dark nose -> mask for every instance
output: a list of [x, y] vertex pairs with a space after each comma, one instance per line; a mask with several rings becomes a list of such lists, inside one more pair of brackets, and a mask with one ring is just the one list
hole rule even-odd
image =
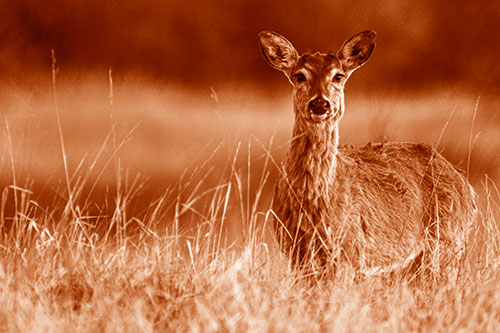
[[309, 102], [309, 107], [312, 112], [317, 115], [322, 115], [326, 113], [330, 110], [330, 103], [326, 100], [322, 98], [317, 98]]

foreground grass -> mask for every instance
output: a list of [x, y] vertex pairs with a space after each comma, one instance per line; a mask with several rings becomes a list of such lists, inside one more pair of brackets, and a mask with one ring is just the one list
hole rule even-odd
[[[499, 272], [482, 257], [464, 267], [458, 282], [451, 284], [434, 284], [430, 281], [412, 285], [400, 280], [386, 280], [374, 277], [358, 281], [342, 278], [315, 281], [289, 269], [284, 258], [261, 242], [247, 243], [240, 247], [221, 249], [216, 253], [208, 253], [207, 243], [201, 239], [181, 242], [174, 236], [166, 236], [137, 243], [127, 242], [119, 247], [89, 244], [83, 232], [49, 234], [47, 229], [40, 232], [34, 231], [27, 247], [15, 248], [12, 243], [4, 244], [0, 268], [0, 324], [7, 332], [100, 331], [147, 332], [159, 330], [219, 332], [224, 331], [282, 332], [299, 331], [496, 331], [500, 328], [500, 292], [498, 288]], [[180, 255], [187, 249], [191, 255]], [[15, 235], [22, 241], [23, 235]]]
[[[499, 255], [500, 243], [498, 193], [492, 180], [478, 176], [489, 171], [495, 177], [498, 167], [497, 129], [479, 117], [477, 126], [487, 130], [477, 141], [462, 130], [469, 127], [474, 103], [456, 103], [468, 112], [459, 108], [442, 136], [441, 130], [449, 114], [433, 112], [445, 108], [438, 99], [426, 102], [432, 109], [415, 114], [417, 103], [409, 102], [399, 108], [405, 112], [386, 114], [382, 110], [373, 116], [371, 101], [361, 101], [356, 105], [360, 112], [345, 117], [344, 141], [363, 144], [370, 140], [405, 140], [437, 142], [455, 163], [460, 163], [480, 191], [483, 205], [481, 216], [470, 237], [465, 260], [461, 264], [458, 279], [445, 282], [427, 280], [410, 283], [404, 279], [381, 277], [354, 278], [347, 272], [320, 278], [291, 269], [288, 260], [278, 250], [270, 229], [269, 206], [278, 160], [282, 160], [287, 145], [279, 137], [289, 137], [289, 129], [282, 125], [284, 133], [274, 131], [290, 114], [270, 114], [268, 106], [255, 115], [255, 104], [231, 113], [221, 97], [210, 108], [218, 112], [192, 111], [196, 106], [180, 101], [171, 106], [168, 98], [154, 96], [146, 105], [131, 103], [116, 92], [113, 107], [107, 105], [108, 94], [98, 89], [85, 98], [75, 99], [89, 103], [97, 100], [105, 108], [85, 104], [69, 115], [63, 112], [75, 104], [74, 92], [61, 91], [59, 102], [62, 130], [59, 138], [53, 115], [53, 103], [42, 98], [27, 99], [22, 95], [6, 107], [3, 150], [0, 156], [0, 225], [0, 331], [13, 332], [95, 331], [124, 332], [175, 331], [229, 332], [420, 331], [500, 331]], [[232, 141], [228, 129], [245, 138], [255, 135], [250, 144], [202, 150], [208, 139]], [[65, 139], [64, 165], [62, 169], [60, 139]], [[279, 145], [261, 144], [274, 134]], [[151, 91], [144, 88], [136, 97], [145, 99]], [[160, 177], [160, 173], [173, 174], [173, 182]], [[472, 157], [467, 155], [471, 140], [475, 142]], [[140, 169], [149, 177], [132, 177]], [[390, 103], [374, 109], [392, 109]], [[16, 111], [27, 110], [25, 119]], [[140, 118], [142, 129], [135, 126]], [[162, 193], [155, 197], [147, 192]], [[192, 171], [179, 175], [186, 168]]]
[[[74, 188], [71, 200], [59, 199], [53, 210], [43, 210], [29, 197], [33, 195], [28, 189], [10, 186], [3, 191], [0, 272], [0, 326], [7, 332], [99, 331], [118, 332], [185, 331], [220, 332], [360, 331], [498, 331], [500, 327], [500, 273], [497, 268], [500, 237], [495, 215], [498, 211], [491, 195], [468, 244], [466, 260], [462, 262], [457, 280], [443, 282], [424, 280], [411, 283], [404, 279], [385, 277], [354, 278], [347, 272], [321, 278], [306, 276], [300, 271], [292, 270], [267, 233], [267, 215], [253, 209], [261, 193], [249, 194], [241, 186], [244, 174], [231, 168], [227, 178], [217, 187], [196, 195], [196, 188], [204, 186], [203, 179], [195, 180], [193, 192], [173, 205], [173, 215], [169, 217], [167, 194], [159, 200], [140, 218], [128, 215], [127, 206], [135, 192], [133, 188], [116, 193], [114, 214], [91, 219], [78, 205], [78, 188]], [[199, 223], [183, 228], [187, 214], [186, 206], [197, 218]], [[8, 218], [4, 204], [15, 198], [16, 214]], [[232, 236], [224, 224], [240, 230], [239, 237]], [[228, 213], [233, 206], [241, 208], [242, 214]], [[173, 223], [158, 224], [163, 217]], [[205, 200], [209, 205], [193, 204]]]

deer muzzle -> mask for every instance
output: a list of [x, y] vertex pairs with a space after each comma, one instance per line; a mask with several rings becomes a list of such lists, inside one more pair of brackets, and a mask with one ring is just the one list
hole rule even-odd
[[332, 107], [331, 103], [327, 100], [321, 97], [319, 97], [314, 99], [309, 102], [308, 107], [312, 119], [317, 121], [321, 120], [326, 119], [328, 115], [332, 113]]

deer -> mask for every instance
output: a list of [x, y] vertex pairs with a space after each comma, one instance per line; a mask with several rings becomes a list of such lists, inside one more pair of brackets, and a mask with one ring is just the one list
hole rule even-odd
[[465, 175], [431, 145], [422, 143], [397, 142], [369, 143], [361, 148], [339, 144], [339, 123], [344, 114], [344, 88], [349, 77], [370, 58], [375, 46], [376, 32], [368, 30], [354, 35], [345, 42], [337, 53], [308, 53], [300, 55], [290, 41], [274, 31], [262, 31], [257, 35], [263, 56], [271, 67], [284, 73], [293, 87], [294, 128], [287, 157], [280, 169], [280, 175], [275, 187], [271, 209], [274, 216], [274, 227], [281, 250], [286, 254], [293, 266], [310, 269], [314, 274], [346, 267], [361, 275], [391, 274], [401, 272], [415, 276], [424, 272], [437, 276], [456, 271], [466, 250], [466, 243], [472, 226], [477, 218], [477, 196]]

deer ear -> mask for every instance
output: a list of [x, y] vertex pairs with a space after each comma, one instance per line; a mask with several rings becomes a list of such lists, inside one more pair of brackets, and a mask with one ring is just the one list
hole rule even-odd
[[285, 38], [279, 34], [271, 31], [261, 31], [258, 36], [261, 49], [263, 54], [268, 63], [274, 68], [284, 72], [287, 74], [295, 64], [299, 57], [298, 53], [292, 44]]
[[337, 54], [338, 59], [340, 60], [345, 70], [349, 72], [353, 71], [362, 65], [367, 61], [371, 54], [375, 46], [376, 33], [372, 31], [364, 31], [353, 36], [345, 42]]

